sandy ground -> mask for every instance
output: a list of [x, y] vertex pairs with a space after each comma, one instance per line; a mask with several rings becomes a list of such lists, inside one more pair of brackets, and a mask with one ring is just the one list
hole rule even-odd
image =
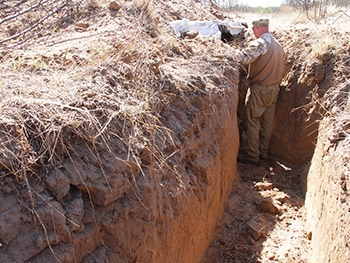
[[258, 167], [248, 164], [239, 164], [238, 167], [241, 179], [235, 187], [230, 197], [222, 220], [222, 224], [202, 261], [203, 263], [216, 262], [306, 262], [310, 243], [308, 232], [305, 225], [306, 219], [306, 213], [304, 205], [304, 198], [302, 188], [305, 171], [301, 168], [293, 169], [275, 161], [271, 161]]

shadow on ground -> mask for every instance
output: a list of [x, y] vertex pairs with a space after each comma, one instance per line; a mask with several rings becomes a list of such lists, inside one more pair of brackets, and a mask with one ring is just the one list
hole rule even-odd
[[228, 201], [221, 225], [201, 262], [205, 263], [222, 262], [252, 263], [259, 262], [307, 262], [307, 254], [310, 241], [305, 225], [306, 215], [304, 205], [304, 176], [307, 171], [304, 167], [291, 168], [277, 161], [270, 161], [257, 167], [249, 164], [237, 163], [240, 176], [240, 181], [236, 183]]

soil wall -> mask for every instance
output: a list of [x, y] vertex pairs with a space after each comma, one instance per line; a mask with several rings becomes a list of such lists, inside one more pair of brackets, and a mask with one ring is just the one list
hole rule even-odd
[[[349, 123], [347, 112], [336, 119], [326, 118], [321, 122], [320, 127], [318, 141], [309, 172], [307, 182], [306, 204], [308, 217], [307, 220], [312, 236], [312, 249], [310, 254], [309, 263], [325, 262], [346, 262], [350, 257], [350, 179], [350, 169], [349, 165], [350, 161], [350, 152], [349, 148], [350, 138], [346, 133], [350, 125], [344, 126], [344, 124]], [[347, 108], [349, 109], [349, 102]]]
[[[238, 96], [238, 73], [234, 66], [215, 58], [209, 63], [211, 75], [204, 82], [201, 77], [203, 66], [201, 59], [209, 60], [205, 57], [199, 57], [197, 63], [191, 63], [186, 60], [165, 63], [160, 66], [163, 83], [161, 91], [149, 103], [151, 108], [158, 111], [157, 123], [143, 123], [144, 133], [147, 137], [137, 139], [135, 133], [141, 132], [130, 123], [117, 118], [109, 123], [104, 140], [108, 140], [108, 144], [98, 139], [93, 144], [76, 135], [72, 136], [69, 130], [62, 129], [62, 135], [69, 150], [58, 159], [54, 168], [43, 169], [39, 164], [35, 167], [36, 174], [15, 176], [6, 170], [14, 160], [4, 154], [1, 158], [0, 196], [0, 262], [195, 262], [199, 262], [212, 237], [221, 217], [236, 177], [236, 163], [239, 141], [236, 112]], [[128, 130], [133, 130], [128, 143], [120, 137], [128, 135]], [[2, 133], [2, 145], [8, 147], [6, 136]], [[16, 132], [16, 126], [6, 126], [8, 132]], [[221, 69], [213, 72], [211, 68], [219, 65]], [[62, 145], [55, 149], [57, 155]], [[34, 145], [27, 144], [28, 149]], [[21, 145], [13, 143], [17, 148]]]
[[[0, 124], [0, 262], [121, 262], [199, 262], [211, 240], [237, 176], [236, 163], [239, 141], [237, 124], [238, 80], [237, 64], [232, 57], [224, 55], [228, 48], [220, 39], [182, 39], [176, 36], [169, 26], [170, 21], [186, 18], [190, 20], [218, 20], [218, 9], [206, 8], [193, 1], [106, 1], [77, 1], [81, 4], [69, 9], [70, 19], [64, 19], [67, 24], [55, 35], [44, 35], [45, 40], [33, 43], [28, 54], [24, 50], [22, 55], [5, 52], [0, 54], [3, 67], [0, 78], [3, 85]], [[15, 62], [18, 73], [12, 73]], [[14, 61], [28, 61], [18, 64]]]

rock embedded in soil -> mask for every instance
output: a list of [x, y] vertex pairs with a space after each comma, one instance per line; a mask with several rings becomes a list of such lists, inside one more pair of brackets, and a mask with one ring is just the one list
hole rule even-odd
[[122, 6], [115, 1], [111, 1], [113, 2], [110, 2], [109, 8], [114, 11], [119, 11], [121, 7]]
[[250, 234], [254, 239], [255, 240], [259, 240], [257, 239], [264, 238], [266, 235], [265, 231], [264, 233], [265, 226], [259, 222], [258, 222], [253, 219], [249, 221], [247, 225], [248, 227], [248, 231]]
[[281, 212], [280, 209], [274, 204], [274, 200], [272, 198], [268, 197], [260, 201], [258, 205], [257, 204], [257, 209], [263, 212], [267, 212], [273, 215], [281, 214], [279, 213]]
[[255, 184], [254, 187], [257, 190], [269, 190], [273, 189], [273, 184], [268, 182], [259, 182]]

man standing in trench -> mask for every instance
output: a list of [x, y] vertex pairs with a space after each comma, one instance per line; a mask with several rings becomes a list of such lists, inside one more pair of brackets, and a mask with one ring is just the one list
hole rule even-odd
[[241, 50], [235, 50], [235, 56], [240, 64], [249, 64], [248, 78], [250, 84], [245, 101], [245, 124], [246, 128], [245, 139], [245, 154], [238, 154], [238, 161], [258, 165], [261, 159], [268, 159], [268, 152], [277, 98], [280, 90], [279, 85], [281, 81], [283, 73], [284, 55], [283, 49], [279, 42], [275, 39], [269, 31], [269, 19], [261, 19], [253, 22], [253, 30], [256, 40], [249, 43], [248, 47]]

